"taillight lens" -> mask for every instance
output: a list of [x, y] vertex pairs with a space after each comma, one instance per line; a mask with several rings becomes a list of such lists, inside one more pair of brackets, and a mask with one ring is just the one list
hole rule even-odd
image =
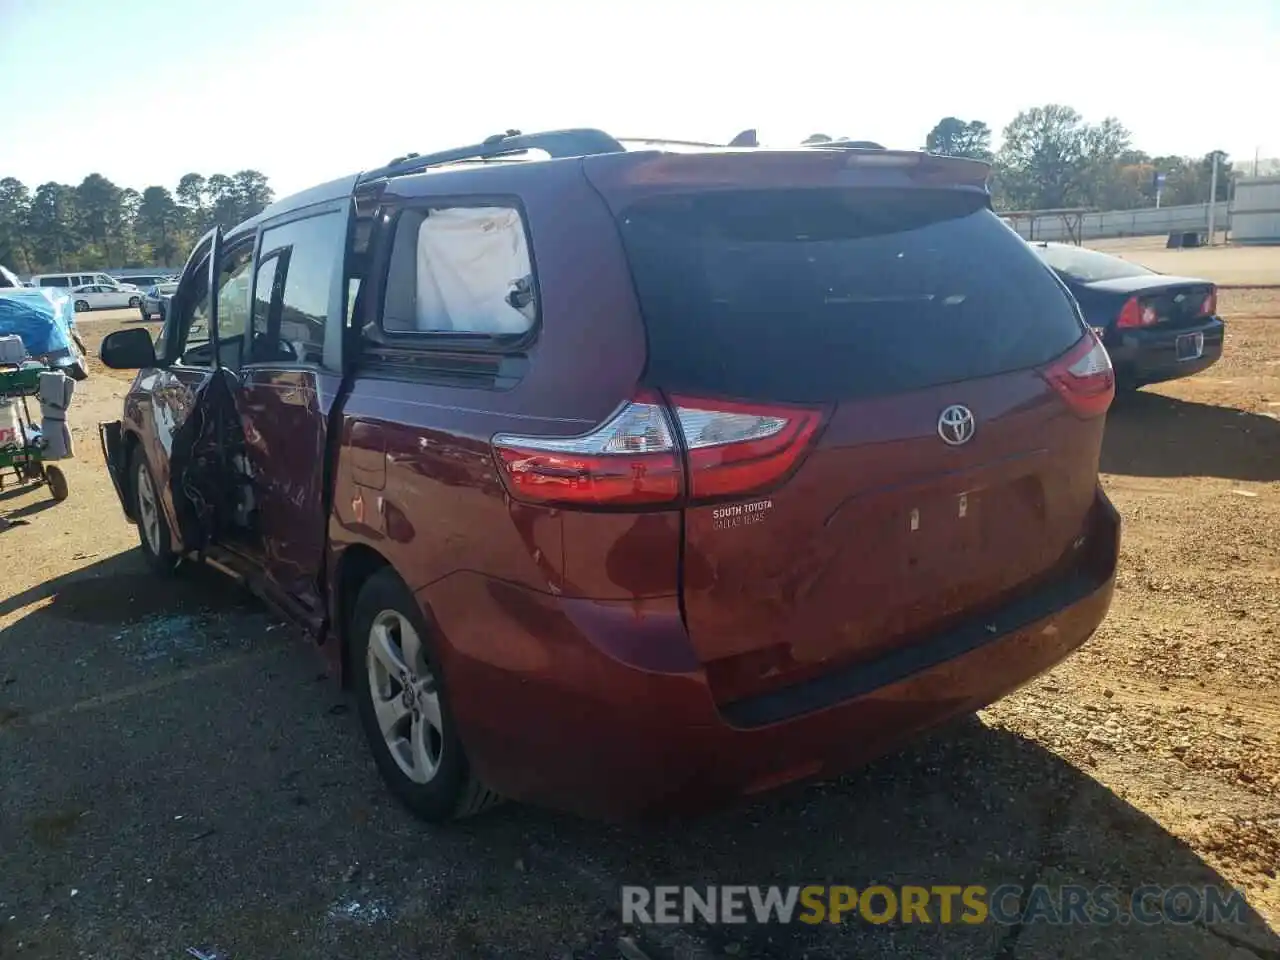
[[788, 474], [804, 454], [821, 421], [821, 411], [787, 406], [746, 404], [673, 396], [672, 401], [687, 453], [691, 498], [698, 499], [731, 495], [744, 495], [768, 486]]
[[495, 436], [492, 442], [502, 477], [512, 495], [524, 500], [590, 505], [629, 505], [673, 501], [679, 497], [682, 484], [682, 468], [668, 412], [660, 398], [652, 394], [641, 394], [591, 433], [575, 438], [530, 437], [505, 434]]
[[1058, 392], [1077, 415], [1088, 418], [1103, 415], [1112, 403], [1115, 393], [1115, 375], [1108, 353], [1098, 337], [1091, 331], [1076, 345], [1042, 371], [1042, 375]]
[[1198, 316], [1212, 316], [1216, 314], [1216, 287], [1209, 290], [1211, 291], [1204, 297]]
[[622, 506], [674, 502], [681, 499], [684, 473], [681, 455], [687, 458], [690, 500], [746, 495], [779, 481], [797, 465], [821, 423], [821, 411], [787, 406], [751, 404], [673, 396], [669, 407], [654, 393], [642, 393], [589, 434], [570, 439], [499, 434], [493, 438], [495, 456], [507, 489], [518, 499], [572, 505]]
[[1153, 306], [1143, 305], [1137, 297], [1132, 297], [1126, 301], [1121, 310], [1117, 320], [1117, 328], [1133, 328], [1149, 326], [1157, 322], [1158, 316]]

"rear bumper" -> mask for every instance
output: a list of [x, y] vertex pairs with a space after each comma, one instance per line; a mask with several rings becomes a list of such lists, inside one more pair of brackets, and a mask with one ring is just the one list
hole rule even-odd
[[725, 706], [715, 704], [701, 670], [666, 674], [624, 663], [617, 653], [647, 629], [654, 644], [670, 644], [683, 629], [677, 609], [656, 612], [645, 627], [645, 611], [618, 604], [614, 624], [631, 635], [625, 644], [593, 630], [607, 627], [611, 614], [597, 612], [592, 629], [571, 600], [528, 601], [536, 622], [498, 624], [483, 607], [483, 588], [466, 603], [443, 603], [457, 612], [438, 621], [447, 638], [464, 610], [504, 631], [505, 667], [453, 648], [445, 668], [464, 743], [480, 776], [502, 794], [595, 817], [622, 819], [700, 811], [789, 782], [832, 776], [891, 750], [922, 731], [992, 703], [1061, 661], [1090, 637], [1110, 608], [1119, 543], [1119, 517], [1101, 492], [1073, 569], [1029, 598], [892, 655], [771, 694]]
[[[1216, 317], [1200, 325], [1181, 329], [1167, 330], [1155, 328], [1114, 332], [1106, 341], [1106, 346], [1119, 378], [1137, 384], [1161, 382], [1194, 375], [1210, 367], [1221, 358], [1224, 336], [1224, 323]], [[1177, 342], [1179, 337], [1201, 332], [1204, 336], [1203, 352], [1197, 359], [1180, 361], [1177, 357]]]
[[118, 501], [127, 518], [132, 522], [135, 518], [130, 514], [129, 499], [125, 494], [124, 478], [127, 474], [127, 465], [124, 461], [125, 452], [124, 439], [121, 421], [99, 422], [99, 435], [105, 463], [117, 495]]

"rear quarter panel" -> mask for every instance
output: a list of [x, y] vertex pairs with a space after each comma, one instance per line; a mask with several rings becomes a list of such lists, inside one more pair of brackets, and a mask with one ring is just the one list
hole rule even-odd
[[[583, 178], [579, 161], [553, 161], [534, 165], [412, 177], [392, 183], [390, 202], [402, 204], [471, 196], [518, 197], [527, 219], [540, 300], [540, 328], [525, 352], [528, 363], [517, 382], [505, 388], [461, 387], [425, 375], [389, 374], [366, 352], [343, 408], [329, 533], [335, 573], [345, 552], [358, 545], [374, 550], [395, 567], [443, 638], [445, 667], [455, 688], [482, 665], [529, 676], [553, 673], [548, 643], [567, 627], [558, 597], [652, 598], [676, 596], [678, 514], [615, 515], [587, 525], [553, 507], [515, 503], [506, 496], [489, 445], [496, 432], [565, 437], [583, 433], [606, 418], [636, 388], [646, 357], [644, 333], [615, 222], [599, 196]], [[669, 568], [641, 576], [607, 561], [627, 550], [627, 537], [644, 536], [655, 522], [670, 532]], [[457, 706], [461, 725], [484, 723], [492, 711], [465, 697]]]

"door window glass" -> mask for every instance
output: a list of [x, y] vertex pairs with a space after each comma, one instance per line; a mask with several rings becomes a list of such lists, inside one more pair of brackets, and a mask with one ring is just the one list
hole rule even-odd
[[[282, 356], [307, 364], [321, 364], [331, 288], [346, 240], [346, 219], [343, 213], [334, 212], [295, 221], [264, 230], [261, 241], [262, 257], [261, 292], [255, 295], [255, 349], [260, 337], [264, 353], [255, 353], [254, 360], [277, 360]], [[269, 269], [272, 276], [271, 303], [259, 306], [258, 298], [265, 295], [265, 275]], [[266, 323], [259, 329], [256, 317], [261, 309]]]
[[[248, 243], [224, 252], [218, 290], [218, 334], [220, 355], [225, 366], [238, 366], [249, 316], [249, 283], [252, 260], [252, 244]], [[202, 266], [193, 279], [193, 304], [190, 308], [190, 320], [182, 362], [187, 365], [202, 366], [211, 365], [209, 318], [207, 290], [207, 267]]]

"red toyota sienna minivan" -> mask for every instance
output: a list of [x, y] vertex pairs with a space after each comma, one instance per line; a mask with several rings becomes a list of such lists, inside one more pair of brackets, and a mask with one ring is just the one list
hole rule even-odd
[[210, 560], [295, 617], [327, 649], [354, 693], [375, 760], [394, 793], [429, 820], [473, 813], [502, 795], [612, 818], [684, 811], [846, 769], [943, 720], [985, 706], [1056, 663], [1091, 636], [1111, 602], [1120, 520], [1098, 485], [1099, 448], [1115, 382], [1107, 355], [1060, 281], [991, 210], [983, 163], [871, 148], [635, 150], [596, 130], [498, 136], [474, 147], [406, 159], [281, 201], [247, 224], [205, 237], [192, 253], [155, 344], [140, 330], [112, 334], [101, 350], [106, 365], [140, 370], [119, 420], [101, 427], [107, 462], [148, 561], [165, 574], [193, 558]]

